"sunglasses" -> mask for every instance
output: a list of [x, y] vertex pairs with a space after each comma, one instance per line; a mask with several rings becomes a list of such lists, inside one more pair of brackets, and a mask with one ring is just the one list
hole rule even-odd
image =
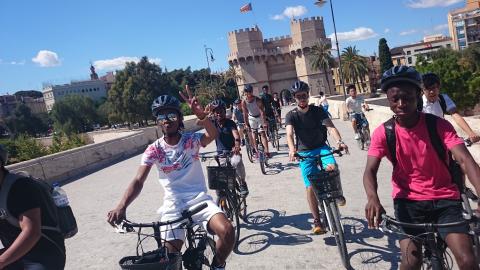
[[303, 94], [299, 95], [295, 95], [295, 98], [301, 100], [303, 100], [308, 99], [309, 95], [307, 94]]
[[178, 120], [178, 116], [177, 113], [171, 112], [170, 113], [162, 114], [158, 114], [157, 117], [157, 121], [161, 122], [162, 123], [167, 121], [174, 122]]

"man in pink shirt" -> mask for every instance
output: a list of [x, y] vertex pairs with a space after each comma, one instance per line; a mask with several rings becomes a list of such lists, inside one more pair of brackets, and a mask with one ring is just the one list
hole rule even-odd
[[[385, 212], [380, 202], [377, 192], [377, 172], [382, 158], [387, 157], [394, 164], [392, 179], [395, 214], [397, 220], [410, 223], [448, 223], [462, 220], [462, 206], [458, 189], [452, 180], [444, 160], [440, 160], [430, 139], [425, 120], [425, 115], [418, 110], [418, 103], [421, 99], [421, 76], [414, 68], [403, 66], [397, 66], [383, 73], [381, 89], [386, 92], [390, 107], [395, 115], [394, 131], [396, 144], [395, 158], [391, 156], [387, 142], [384, 125], [380, 125], [373, 133], [363, 180], [368, 200], [365, 210], [366, 217], [370, 228], [377, 227], [381, 220], [381, 214]], [[480, 189], [480, 169], [449, 122], [437, 117], [436, 122], [437, 132], [446, 149], [451, 152], [454, 158], [462, 167], [478, 193]], [[460, 269], [478, 269], [474, 258], [472, 245], [466, 225], [452, 228], [438, 230], [440, 234], [454, 255]], [[400, 244], [402, 259], [400, 269], [420, 269], [422, 261], [421, 247], [420, 243], [409, 238], [402, 238]], [[423, 231], [403, 229], [406, 233], [412, 235], [418, 235]]]

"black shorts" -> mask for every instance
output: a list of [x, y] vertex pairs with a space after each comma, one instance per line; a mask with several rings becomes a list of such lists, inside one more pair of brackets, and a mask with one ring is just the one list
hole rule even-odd
[[[455, 222], [464, 220], [462, 213], [463, 209], [461, 200], [414, 201], [406, 199], [394, 199], [395, 216], [398, 221], [410, 223], [435, 223], [439, 224]], [[450, 233], [463, 233], [468, 234], [469, 229], [467, 224], [446, 228], [438, 228], [438, 232], [443, 239], [445, 239], [446, 235]], [[401, 228], [406, 234], [414, 236], [425, 233], [424, 229]], [[407, 236], [402, 236], [400, 240], [407, 238]]]

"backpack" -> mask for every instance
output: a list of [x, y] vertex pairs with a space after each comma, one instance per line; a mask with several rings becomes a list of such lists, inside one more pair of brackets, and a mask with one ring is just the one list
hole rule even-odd
[[[54, 219], [57, 225], [56, 227], [46, 226], [41, 227], [42, 230], [46, 230], [57, 231], [65, 238], [73, 237], [78, 231], [76, 220], [70, 207], [71, 206], [59, 207], [55, 204], [53, 197], [53, 187], [42, 179], [32, 177], [24, 172], [14, 173], [8, 172], [5, 177], [4, 182], [0, 190], [0, 219], [4, 219], [12, 225], [19, 228], [19, 221], [8, 211], [7, 204], [9, 191], [16, 180], [23, 178], [27, 178], [35, 184], [41, 192], [42, 199], [46, 200], [47, 208], [41, 210], [48, 212]], [[56, 245], [57, 244], [43, 233], [41, 235]]]
[[449, 114], [448, 110], [447, 112], [447, 107], [445, 99], [443, 95], [444, 94], [439, 94], [439, 101], [443, 114]]
[[[452, 180], [457, 186], [462, 193], [464, 189], [463, 172], [459, 163], [454, 160], [450, 151], [448, 154], [449, 163], [447, 165], [446, 158], [446, 154], [445, 147], [437, 131], [436, 125], [438, 117], [432, 114], [425, 113], [425, 118], [427, 129], [429, 134], [430, 140], [440, 160], [442, 160], [444, 164], [447, 168], [451, 176]], [[391, 162], [395, 168], [396, 162], [397, 164], [396, 153], [395, 120], [393, 116], [392, 118], [385, 122], [384, 123], [387, 146], [392, 159]]]

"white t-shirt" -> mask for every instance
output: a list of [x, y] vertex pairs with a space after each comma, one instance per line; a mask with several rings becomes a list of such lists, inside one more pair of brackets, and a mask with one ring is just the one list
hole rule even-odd
[[328, 102], [326, 98], [326, 96], [321, 96], [318, 100], [317, 98], [317, 102], [316, 106], [328, 106]]
[[[444, 114], [440, 104], [440, 98], [439, 98], [434, 102], [432, 103], [428, 101], [425, 95], [422, 96], [423, 102], [423, 112], [433, 114], [439, 117], [444, 118]], [[451, 112], [452, 110], [456, 109], [456, 107], [455, 103], [451, 100], [449, 96], [445, 94], [440, 94], [444, 97], [446, 105], [446, 110], [447, 112]]]
[[364, 98], [362, 97], [357, 96], [354, 100], [351, 96], [347, 98], [346, 103], [347, 108], [348, 112], [362, 113], [362, 106], [364, 103]]
[[178, 145], [168, 145], [165, 141], [163, 137], [148, 146], [142, 157], [141, 164], [149, 166], [157, 165], [159, 177], [159, 181], [165, 192], [164, 203], [163, 207], [171, 208], [169, 207], [182, 208], [192, 200], [197, 198], [206, 196], [207, 189], [199, 158], [199, 152], [201, 145], [200, 138], [201, 140], [202, 133], [183, 133]]

